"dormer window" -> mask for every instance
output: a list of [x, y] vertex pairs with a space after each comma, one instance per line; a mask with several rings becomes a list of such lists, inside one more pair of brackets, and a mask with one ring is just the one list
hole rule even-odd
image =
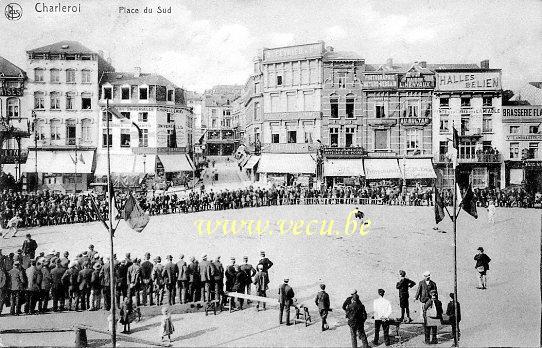
[[139, 99], [142, 100], [147, 100], [148, 98], [148, 87], [140, 87], [139, 90]]
[[103, 99], [107, 100], [111, 100], [112, 98], [112, 87], [103, 87]]
[[127, 87], [121, 87], [121, 99], [124, 100], [129, 100], [130, 98], [130, 87], [126, 86]]

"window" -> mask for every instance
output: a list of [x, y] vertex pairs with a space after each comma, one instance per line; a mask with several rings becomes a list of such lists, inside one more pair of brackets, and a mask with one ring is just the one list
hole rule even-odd
[[492, 106], [492, 97], [483, 97], [483, 106], [488, 107]]
[[511, 142], [510, 145], [510, 159], [519, 159], [519, 143], [517, 142]]
[[461, 120], [461, 135], [465, 135], [469, 132], [470, 126], [470, 118], [466, 117], [462, 117]]
[[353, 127], [346, 127], [345, 142], [345, 147], [350, 147], [354, 146], [354, 142], [355, 128]]
[[260, 83], [258, 82], [256, 83], [254, 83], [254, 93], [260, 93]]
[[280, 75], [278, 75], [276, 76], [277, 86], [281, 86], [283, 82], [283, 77]]
[[271, 108], [271, 112], [278, 112], [279, 110], [280, 99], [278, 94], [271, 94], [270, 96]]
[[515, 134], [519, 133], [520, 127], [521, 126], [513, 125], [515, 126], [510, 126], [509, 129], [509, 133], [511, 134]]
[[83, 119], [85, 120], [82, 120], [81, 133], [81, 138], [82, 142], [90, 142], [91, 140], [91, 120], [87, 119]]
[[215, 118], [214, 117], [211, 121], [211, 128], [213, 128], [213, 129], [217, 127], [217, 119]]
[[60, 71], [57, 69], [51, 69], [50, 72], [50, 82], [53, 83], [60, 83]]
[[120, 140], [120, 147], [130, 147], [131, 136], [130, 135], [130, 129], [121, 129]]
[[104, 95], [103, 99], [107, 100], [111, 100], [112, 98], [112, 87], [104, 87], [103, 89]]
[[287, 134], [288, 139], [288, 143], [296, 143], [297, 141], [297, 131], [293, 130], [292, 131], [288, 131]]
[[212, 117], [216, 117], [217, 111], [216, 109], [212, 109], [211, 112]]
[[174, 129], [168, 129], [167, 132], [167, 147], [170, 148], [175, 148], [176, 146], [176, 134]]
[[45, 121], [43, 120], [39, 120], [37, 121], [36, 132], [37, 140], [44, 140], [45, 138]]
[[60, 94], [57, 92], [51, 92], [50, 95], [50, 109], [53, 110], [59, 110], [60, 108]]
[[34, 95], [34, 108], [37, 109], [44, 109], [44, 93], [42, 92], [35, 92]]
[[419, 129], [407, 129], [406, 132], [406, 146], [407, 152], [409, 152], [417, 150], [421, 150], [421, 145], [422, 141], [423, 131]]
[[449, 130], [449, 120], [448, 115], [440, 115], [440, 132], [443, 133], [448, 132]]
[[148, 147], [148, 129], [142, 129], [140, 133], [139, 134], [139, 147]]
[[175, 91], [171, 90], [168, 90], [167, 93], [167, 101], [173, 101], [173, 92]]
[[129, 120], [130, 120], [131, 116], [130, 117], [130, 112], [120, 112], [121, 116], [126, 119]]
[[329, 131], [330, 135], [330, 147], [338, 147], [339, 143], [339, 128], [337, 127], [330, 127]]
[[308, 127], [310, 128], [305, 128], [304, 135], [304, 139], [305, 143], [313, 143], [313, 131], [312, 127]]
[[167, 112], [169, 113], [166, 113], [166, 121], [167, 123], [171, 123], [174, 122], [173, 118], [171, 113]]
[[407, 108], [407, 117], [418, 117], [419, 115], [419, 106], [417, 101], [408, 101]]
[[297, 97], [295, 93], [288, 93], [287, 96], [287, 111], [291, 112], [293, 111], [297, 111]]
[[225, 119], [224, 120], [224, 127], [230, 128], [231, 126], [231, 119], [229, 118]]
[[75, 83], [75, 70], [71, 69], [67, 69], [66, 72], [66, 83]]
[[230, 114], [230, 110], [223, 110], [223, 116], [229, 116]]
[[88, 93], [82, 93], [81, 96], [81, 108], [84, 110], [89, 110], [92, 108], [91, 101], [91, 95]]
[[338, 88], [345, 88], [346, 86], [346, 72], [338, 72], [337, 75], [338, 84]]
[[260, 109], [261, 107], [259, 102], [255, 102], [253, 106], [254, 107], [254, 111], [253, 118], [254, 120], [258, 120], [260, 116]]
[[461, 100], [461, 107], [470, 107], [471, 105], [471, 98], [467, 97], [462, 97]]
[[445, 97], [441, 97], [440, 100], [440, 107], [449, 107], [449, 98]]
[[58, 120], [53, 120], [50, 122], [51, 140], [60, 140], [60, 121]]
[[331, 116], [331, 118], [337, 118], [339, 117], [338, 104], [338, 99], [333, 97], [331, 98], [330, 98]]
[[130, 87], [121, 87], [121, 99], [124, 100], [129, 100], [130, 98]]
[[35, 68], [37, 69], [34, 69], [34, 78], [35, 82], [44, 82], [44, 69], [39, 68]]
[[74, 102], [75, 98], [75, 94], [73, 92], [69, 92], [67, 93], [66, 94], [66, 110], [73, 110], [75, 107]]
[[107, 135], [107, 129], [103, 129], [102, 134], [102, 147], [111, 147], [112, 143], [112, 134], [113, 133], [109, 132], [109, 138]]
[[529, 126], [529, 133], [532, 134], [538, 134], [539, 132], [539, 126]]
[[445, 155], [448, 151], [448, 141], [440, 141], [439, 146], [439, 153], [441, 156]]
[[458, 157], [461, 158], [466, 159], [470, 159], [475, 158], [476, 146], [476, 141], [475, 141], [469, 139], [465, 140], [461, 140], [459, 143], [459, 153]]
[[148, 122], [148, 112], [139, 112], [138, 115], [138, 121], [141, 122]]
[[492, 128], [492, 115], [490, 114], [484, 114], [483, 117], [482, 122], [483, 120], [482, 127], [483, 132], [487, 133], [491, 133], [493, 131]]
[[146, 87], [140, 87], [139, 90], [139, 99], [142, 100], [147, 100], [148, 98], [148, 88]]
[[310, 111], [314, 110], [314, 93], [312, 92], [306, 93], [308, 92], [304, 92], [303, 97], [304, 95], [304, 110], [306, 111]]
[[111, 123], [112, 119], [112, 113], [104, 111], [102, 113], [102, 121], [105, 122], [108, 120], [106, 118], [108, 114], [109, 117], [109, 120]]
[[66, 145], [76, 145], [76, 125], [75, 120], [68, 120], [66, 123]]
[[9, 98], [7, 101], [7, 114], [8, 118], [18, 118], [19, 116], [19, 99], [15, 98]]
[[387, 150], [388, 148], [388, 131], [386, 130], [375, 130], [375, 150]]
[[90, 70], [87, 70], [85, 69], [81, 71], [82, 79], [82, 83], [89, 84], [87, 83], [91, 83], [91, 74]]
[[354, 118], [354, 102], [355, 102], [354, 98], [348, 98], [347, 96], [346, 103], [346, 118]]
[[472, 186], [475, 188], [485, 188], [487, 185], [488, 172], [487, 168], [474, 167], [472, 171]]
[[539, 143], [537, 142], [533, 142], [535, 143], [529, 143], [529, 146], [530, 158], [534, 159], [538, 158], [538, 153]]
[[272, 134], [271, 137], [271, 142], [274, 143], [279, 143], [280, 137], [280, 136], [277, 132], [276, 134]]
[[384, 118], [385, 116], [385, 110], [384, 105], [376, 105], [375, 108], [375, 114], [376, 118]]

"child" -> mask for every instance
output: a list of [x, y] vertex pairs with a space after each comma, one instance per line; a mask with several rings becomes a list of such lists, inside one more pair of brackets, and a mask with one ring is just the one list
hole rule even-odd
[[399, 281], [396, 285], [396, 287], [399, 291], [399, 299], [401, 311], [401, 318], [398, 320], [402, 322], [404, 318], [405, 312], [406, 310], [406, 317], [405, 322], [408, 323], [412, 322], [412, 319], [410, 318], [409, 305], [409, 288], [412, 288], [416, 283], [406, 277], [406, 272], [400, 269], [399, 273], [401, 277]]
[[160, 325], [161, 332], [161, 336], [162, 342], [167, 335], [168, 341], [169, 342], [171, 342], [171, 336], [175, 330], [174, 329], [173, 323], [171, 317], [171, 316], [167, 307], [163, 307], [162, 310], [161, 327]]
[[132, 317], [133, 310], [133, 306], [130, 297], [126, 297], [123, 302], [120, 309], [120, 323], [124, 325], [122, 333], [130, 333], [130, 325]]

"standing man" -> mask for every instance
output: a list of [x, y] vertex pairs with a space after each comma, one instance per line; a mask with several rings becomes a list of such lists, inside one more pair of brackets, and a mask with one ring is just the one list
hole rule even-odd
[[[268, 289], [269, 280], [267, 272], [263, 272], [263, 267], [262, 263], [257, 265], [258, 271], [254, 278], [254, 282], [257, 294], [257, 296], [264, 297], [266, 297], [266, 292]], [[261, 302], [264, 311], [266, 308], [266, 304], [265, 302]], [[258, 311], [259, 310], [260, 302], [256, 305], [256, 310]]]
[[389, 330], [389, 322], [392, 311], [392, 307], [390, 302], [384, 298], [385, 291], [382, 289], [378, 289], [379, 297], [373, 301], [373, 305], [374, 309], [375, 329], [375, 334], [373, 342], [374, 345], [378, 345], [380, 327], [382, 326], [383, 329], [385, 345], [388, 346], [390, 345]]
[[[256, 271], [252, 265], [248, 263], [248, 257], [244, 255], [243, 259], [244, 263], [240, 266], [240, 270], [243, 271], [246, 275], [247, 282], [245, 285], [246, 290], [246, 294], [250, 295], [251, 293], [252, 277], [254, 277], [256, 273]], [[247, 301], [248, 304], [251, 301]]]
[[286, 312], [286, 326], [292, 325], [290, 322], [290, 307], [293, 303], [293, 300], [295, 295], [293, 290], [289, 284], [289, 279], [285, 278], [283, 284], [279, 288], [279, 304], [280, 308], [279, 317], [279, 324], [283, 324], [283, 315], [284, 309]]
[[91, 285], [92, 271], [90, 268], [90, 263], [88, 262], [84, 264], [83, 269], [79, 272], [78, 277], [79, 291], [79, 295], [81, 303], [81, 310], [90, 310], [90, 299]]
[[51, 271], [51, 292], [53, 301], [52, 308], [55, 313], [59, 310], [59, 303], [60, 305], [60, 311], [64, 310], [65, 293], [65, 289], [63, 285], [62, 278], [64, 274], [65, 270], [62, 266], [62, 262], [61, 258], [56, 260], [56, 265]]
[[21, 315], [21, 297], [23, 293], [25, 286], [26, 280], [24, 271], [22, 270], [20, 262], [18, 260], [14, 262], [14, 267], [9, 271], [9, 275], [11, 287], [11, 298], [10, 315]]
[[222, 297], [224, 285], [224, 268], [220, 260], [220, 256], [217, 256], [215, 261], [213, 263], [215, 269], [214, 278], [214, 279], [215, 300], [219, 302], [219, 306], [222, 302]]
[[175, 290], [177, 278], [176, 263], [175, 265], [172, 261], [173, 258], [172, 255], [169, 255], [165, 258], [169, 261], [164, 265], [163, 276], [165, 281], [166, 291], [168, 295], [168, 305], [175, 305]]
[[263, 271], [266, 272], [271, 268], [273, 264], [265, 255], [266, 255], [264, 251], [262, 251], [260, 252], [261, 258], [258, 263], [263, 265]]
[[351, 296], [346, 299], [342, 307], [344, 311], [345, 309], [347, 320], [348, 318], [348, 324], [350, 328], [352, 348], [357, 348], [357, 340], [358, 336], [362, 343], [362, 348], [367, 348], [369, 347], [366, 335], [364, 328], [364, 324], [367, 318], [367, 314], [364, 306], [359, 299], [359, 297], [356, 290], [353, 290]]
[[196, 293], [198, 288], [199, 290], [199, 281], [200, 273], [198, 264], [195, 258], [195, 257], [192, 256], [190, 265], [187, 266], [188, 277], [189, 289], [189, 295], [191, 303], [196, 301]]
[[100, 262], [96, 262], [93, 266], [93, 270], [91, 276], [91, 281], [90, 285], [91, 289], [91, 306], [90, 310], [93, 311], [101, 309], [102, 289], [102, 283], [101, 274], [102, 276], [101, 270], [102, 266]]
[[161, 257], [157, 256], [155, 259], [155, 263], [153, 267], [152, 279], [154, 286], [156, 305], [161, 306], [163, 302], [165, 281], [164, 283], [164, 267], [161, 263]]
[[180, 254], [179, 262], [178, 260], [177, 265], [177, 285], [179, 293], [179, 303], [187, 303], [188, 278], [187, 269], [187, 264], [184, 260], [184, 254]]
[[423, 311], [424, 305], [430, 298], [430, 291], [433, 290], [438, 291], [436, 283], [430, 279], [431, 277], [430, 272], [426, 270], [423, 274], [424, 279], [419, 282], [415, 298], [415, 301], [419, 300], [421, 304], [421, 309], [422, 319], [423, 321]]
[[[449, 295], [451, 299], [447, 306], [446, 314], [448, 317], [448, 321], [452, 328], [452, 335], [454, 338], [456, 333], [455, 318], [455, 312], [454, 297], [454, 293], [450, 293]], [[460, 304], [457, 300], [457, 322], [459, 323], [461, 320], [461, 311]], [[460, 335], [460, 331], [458, 329], [458, 336]]]
[[135, 301], [136, 306], [140, 306], [140, 296], [141, 278], [141, 274], [140, 259], [135, 258], [132, 265], [128, 269], [128, 298], [129, 296], [131, 301], [133, 296], [137, 297]]
[[51, 272], [49, 266], [49, 261], [45, 259], [43, 262], [41, 269], [41, 279], [39, 300], [38, 309], [39, 313], [45, 313], [48, 309], [48, 303], [50, 298], [50, 294], [52, 286], [52, 277]]
[[26, 234], [26, 239], [23, 243], [22, 248], [23, 254], [29, 256], [30, 260], [35, 258], [35, 252], [38, 246], [36, 241], [35, 240], [31, 238], [31, 234]]
[[231, 256], [230, 261], [230, 265], [226, 267], [225, 273], [226, 283], [226, 292], [230, 292], [232, 291], [235, 280], [236, 273], [235, 268], [235, 258]]
[[145, 256], [145, 260], [141, 264], [141, 278], [143, 283], [142, 286], [142, 302], [143, 306], [147, 306], [147, 300], [149, 297], [149, 303], [151, 306], [154, 305], [153, 300], [153, 290], [152, 277], [153, 265], [150, 259], [150, 253], [146, 251]]
[[474, 261], [475, 259], [476, 263], [475, 267], [478, 272], [479, 276], [479, 284], [478, 289], [486, 289], [487, 283], [487, 281], [486, 274], [489, 269], [489, 263], [491, 260], [489, 256], [484, 253], [484, 251], [483, 247], [480, 247], [476, 250], [478, 250], [478, 254], [474, 256]]
[[75, 299], [75, 305], [74, 310], [79, 311], [79, 288], [78, 277], [79, 271], [77, 267], [78, 263], [76, 261], [72, 261], [69, 265], [69, 269], [64, 273], [62, 280], [63, 283], [68, 290], [68, 310], [72, 310], [72, 303]]
[[41, 272], [36, 266], [36, 260], [32, 260], [30, 266], [25, 270], [26, 274], [27, 284], [26, 295], [25, 314], [34, 314], [35, 310], [36, 303], [38, 299], [40, 290], [41, 276]]
[[211, 298], [210, 293], [212, 283], [214, 279], [213, 267], [209, 261], [207, 261], [207, 254], [202, 255], [202, 260], [199, 266], [200, 271], [201, 289], [201, 295], [202, 301], [210, 302]]
[[111, 292], [111, 288], [110, 281], [111, 283], [110, 268], [110, 257], [107, 257], [101, 270], [100, 271], [100, 276], [102, 288], [102, 293], [104, 301], [104, 309], [108, 312], [111, 308], [112, 303]]
[[406, 277], [406, 272], [400, 269], [399, 273], [401, 278], [397, 283], [395, 288], [399, 290], [399, 300], [401, 311], [401, 316], [399, 321], [403, 321], [406, 310], [406, 317], [405, 322], [408, 323], [413, 322], [410, 316], [409, 307], [409, 289], [415, 286], [416, 284], [415, 282], [407, 278]]
[[321, 291], [317, 294], [315, 301], [316, 306], [318, 307], [320, 316], [322, 321], [321, 328], [322, 332], [330, 328], [329, 327], [327, 323], [327, 316], [330, 309], [330, 301], [329, 296], [325, 290], [326, 287], [325, 284], [320, 284]]

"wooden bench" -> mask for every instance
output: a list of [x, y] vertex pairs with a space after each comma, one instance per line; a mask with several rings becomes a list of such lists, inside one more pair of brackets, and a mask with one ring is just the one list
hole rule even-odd
[[225, 292], [225, 296], [229, 298], [228, 302], [227, 307], [231, 313], [234, 309], [235, 310], [231, 304], [230, 301], [236, 298], [241, 299], [249, 300], [255, 302], [263, 302], [267, 304], [274, 305], [279, 305], [278, 300], [279, 299], [246, 294], [235, 292]]

